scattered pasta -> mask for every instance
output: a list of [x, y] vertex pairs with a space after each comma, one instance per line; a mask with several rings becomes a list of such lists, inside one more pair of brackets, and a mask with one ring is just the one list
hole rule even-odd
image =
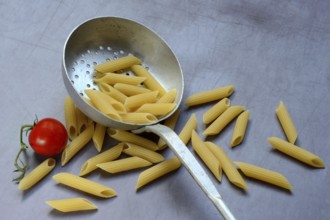
[[276, 114], [283, 129], [286, 136], [290, 143], [294, 144], [298, 136], [297, 131], [293, 122], [290, 115], [289, 114], [286, 107], [282, 101], [280, 101], [280, 103], [276, 110]]
[[94, 145], [97, 151], [100, 152], [102, 149], [104, 141], [104, 139], [106, 131], [106, 127], [98, 123], [95, 123], [95, 127], [94, 132], [92, 138]]
[[134, 157], [130, 157], [113, 161], [102, 163], [97, 165], [97, 167], [98, 167], [105, 171], [113, 174], [125, 171], [127, 171], [144, 167], [152, 165], [152, 163], [146, 160], [136, 156], [132, 156]]
[[240, 114], [237, 119], [236, 122], [233, 134], [231, 140], [231, 144], [230, 142], [231, 147], [234, 147], [238, 145], [243, 141], [245, 134], [245, 133], [247, 126], [250, 113], [250, 111], [248, 110]]
[[230, 104], [230, 100], [227, 98], [225, 98], [221, 100], [216, 104], [214, 105], [208, 110], [203, 114], [203, 122], [204, 124], [208, 124], [215, 120], [218, 117], [228, 108], [229, 108]]
[[91, 210], [95, 210], [98, 208], [93, 203], [88, 200], [84, 198], [72, 198], [68, 199], [54, 200], [46, 201], [46, 204], [59, 211], [64, 212], [71, 212], [82, 211]]
[[124, 143], [123, 152], [124, 153], [131, 156], [136, 156], [142, 158], [151, 162], [152, 163], [158, 163], [164, 160], [164, 157], [160, 154], [156, 152], [145, 148], [131, 143]]
[[78, 136], [78, 132], [76, 114], [76, 108], [72, 100], [68, 95], [65, 99], [64, 108], [65, 117], [66, 127], [68, 135], [71, 140]]
[[179, 134], [179, 136], [183, 143], [186, 144], [190, 141], [192, 133], [192, 131], [196, 129], [197, 127], [197, 119], [195, 114], [193, 112], [186, 123]]

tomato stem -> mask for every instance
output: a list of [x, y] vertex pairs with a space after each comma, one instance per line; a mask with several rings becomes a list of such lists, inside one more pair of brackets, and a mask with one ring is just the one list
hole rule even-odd
[[20, 149], [15, 159], [14, 165], [16, 169], [14, 172], [18, 172], [22, 173], [16, 178], [12, 180], [18, 183], [19, 183], [21, 179], [23, 179], [24, 176], [28, 168], [28, 165], [23, 162], [20, 158], [21, 153], [26, 151], [28, 149], [28, 145], [25, 144], [23, 140], [23, 135], [24, 131], [26, 136], [27, 136], [29, 131], [31, 131], [34, 126], [37, 122], [36, 120], [33, 125], [26, 124], [26, 125], [21, 126], [20, 133]]

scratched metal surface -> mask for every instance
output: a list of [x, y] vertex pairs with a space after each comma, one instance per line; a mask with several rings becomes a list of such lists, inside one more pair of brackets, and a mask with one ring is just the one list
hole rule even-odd
[[[117, 189], [118, 197], [108, 200], [95, 198], [56, 184], [49, 176], [36, 187], [23, 193], [11, 182], [14, 158], [19, 147], [19, 126], [34, 121], [35, 113], [39, 118], [54, 117], [64, 122], [63, 106], [64, 98], [67, 94], [61, 78], [61, 67], [62, 49], [65, 39], [73, 28], [84, 20], [97, 16], [120, 16], [138, 21], [153, 29], [166, 40], [178, 57], [185, 76], [185, 88], [184, 99], [193, 93], [231, 84], [235, 85], [235, 94], [231, 97], [232, 103], [246, 106], [251, 112], [246, 138], [242, 144], [234, 149], [230, 149], [229, 144], [233, 127], [233, 123], [212, 141], [222, 146], [233, 160], [247, 162], [280, 172], [288, 178], [294, 188], [291, 193], [250, 179], [246, 179], [249, 189], [242, 191], [231, 185], [224, 176], [221, 184], [211, 177], [228, 206], [238, 219], [328, 219], [330, 215], [330, 181], [328, 169], [330, 162], [330, 138], [329, 133], [330, 119], [330, 1], [263, 1], [251, 0], [187, 1], [163, 0], [79, 1], [47, 1], [41, 0], [21, 1], [15, 0], [9, 1], [1, 0], [0, 5], [0, 20], [1, 112], [1, 131], [0, 212], [3, 219], [160, 219], [211, 219], [221, 219], [217, 211], [183, 168], [136, 193], [134, 188], [139, 172], [135, 171], [117, 175], [107, 175], [98, 171], [87, 177]], [[271, 136], [285, 137], [275, 116], [275, 109], [281, 99], [285, 102], [299, 133], [297, 144], [320, 156], [326, 164], [326, 169], [313, 169], [272, 150], [266, 139]], [[63, 214], [53, 210], [45, 204], [46, 200], [69, 198], [79, 196], [86, 197], [99, 207], [98, 211], [81, 213]], [[53, 173], [65, 171], [77, 174], [85, 160], [97, 152], [90, 144], [65, 167], [57, 166]], [[203, 132], [204, 126], [201, 122], [202, 113], [211, 105], [190, 109], [180, 106], [182, 113], [176, 131], [180, 130], [192, 112], [199, 118], [199, 132]], [[28, 159], [32, 167], [41, 160], [29, 150]], [[115, 143], [109, 139], [105, 148]], [[170, 157], [172, 152], [166, 151], [165, 156]]]

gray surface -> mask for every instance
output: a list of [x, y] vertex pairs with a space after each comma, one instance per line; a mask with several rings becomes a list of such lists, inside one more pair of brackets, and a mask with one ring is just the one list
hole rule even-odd
[[[232, 159], [248, 162], [281, 172], [287, 177], [294, 187], [292, 193], [251, 180], [247, 180], [249, 188], [245, 193], [231, 185], [224, 176], [221, 185], [213, 179], [229, 207], [238, 219], [329, 219], [330, 198], [328, 169], [313, 169], [273, 151], [267, 141], [270, 136], [284, 137], [274, 112], [280, 100], [285, 102], [299, 133], [298, 144], [320, 156], [328, 167], [330, 156], [329, 139], [330, 113], [330, 24], [330, 1], [232, 1], [228, 0], [210, 1], [128, 1], [14, 1], [0, 1], [1, 79], [2, 132], [0, 180], [2, 184], [0, 195], [0, 215], [6, 219], [195, 219], [220, 219], [218, 213], [186, 171], [182, 169], [136, 193], [134, 188], [139, 171], [112, 176], [97, 172], [87, 177], [109, 185], [118, 191], [118, 197], [110, 200], [98, 199], [58, 185], [49, 176], [41, 184], [27, 192], [22, 192], [11, 182], [14, 158], [19, 147], [19, 127], [23, 124], [33, 122], [35, 113], [40, 118], [50, 116], [64, 121], [63, 108], [64, 98], [67, 94], [61, 78], [61, 61], [63, 44], [71, 29], [88, 18], [106, 15], [131, 18], [153, 29], [167, 41], [180, 60], [185, 76], [185, 89], [184, 98], [193, 93], [234, 83], [236, 89], [231, 103], [244, 105], [252, 112], [246, 138], [241, 146], [230, 150], [229, 145], [233, 124], [213, 141], [223, 147]], [[78, 196], [87, 197], [100, 208], [96, 212], [64, 214], [54, 211], [43, 202], [47, 200], [65, 198]], [[54, 172], [67, 171], [77, 174], [85, 159], [96, 153], [91, 144], [64, 168], [57, 166]], [[200, 122], [202, 114], [208, 106], [186, 110], [182, 104], [183, 113], [177, 127], [178, 132], [191, 113], [195, 112]], [[39, 160], [29, 151], [30, 165], [35, 165]], [[199, 133], [205, 127], [199, 123]], [[108, 140], [107, 147], [115, 142]], [[166, 151], [166, 157], [171, 156], [171, 152]]]

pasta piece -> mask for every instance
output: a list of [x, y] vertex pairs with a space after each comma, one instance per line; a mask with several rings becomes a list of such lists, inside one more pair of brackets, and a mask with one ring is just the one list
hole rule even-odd
[[140, 64], [141, 62], [142, 61], [133, 55], [128, 55], [114, 60], [110, 60], [104, 63], [97, 65], [94, 66], [94, 69], [99, 72], [104, 73], [110, 72], [114, 72], [119, 70], [126, 69], [133, 65]]
[[152, 163], [158, 163], [164, 160], [164, 157], [160, 154], [153, 151], [137, 145], [130, 143], [125, 143], [123, 148], [123, 152], [128, 155], [132, 156], [136, 156], [146, 160]]
[[122, 121], [130, 123], [139, 124], [147, 124], [152, 123], [158, 120], [156, 116], [152, 114], [148, 113], [140, 112], [129, 112], [129, 113], [121, 115]]
[[132, 85], [121, 83], [116, 83], [114, 86], [115, 89], [119, 90], [119, 91], [127, 96], [131, 96], [139, 94], [151, 92], [151, 90], [143, 87], [141, 86]]
[[133, 85], [138, 85], [142, 83], [146, 78], [144, 77], [140, 77], [128, 75], [119, 74], [115, 73], [106, 73], [105, 75], [100, 78], [96, 78], [95, 77], [94, 82], [98, 84], [101, 83], [106, 83], [112, 85], [116, 84], [117, 83], [123, 83]]
[[224, 98], [216, 104], [214, 105], [208, 110], [203, 114], [203, 122], [204, 124], [208, 124], [215, 120], [218, 117], [228, 108], [229, 108], [230, 104], [230, 100], [228, 98]]
[[225, 174], [230, 182], [235, 185], [243, 189], [247, 189], [248, 187], [246, 183], [232, 161], [229, 157], [224, 151], [221, 147], [211, 142], [205, 142], [205, 143], [208, 148], [220, 162], [220, 163]]
[[172, 157], [172, 158], [166, 160], [158, 164], [151, 167], [140, 173], [136, 186], [136, 190], [137, 190], [155, 180], [171, 172], [180, 168], [181, 164], [180, 160], [176, 157]]
[[97, 165], [97, 167], [98, 167], [105, 171], [113, 174], [125, 171], [127, 171], [144, 167], [152, 165], [152, 163], [146, 160], [139, 157], [134, 156], [132, 157], [126, 158], [108, 162], [102, 163]]
[[188, 120], [179, 134], [180, 139], [181, 139], [184, 144], [188, 144], [191, 138], [192, 131], [197, 128], [197, 119], [195, 114], [193, 113]]
[[[173, 130], [174, 130], [178, 119], [180, 114], [180, 110], [176, 110], [171, 116], [164, 121], [164, 125], [172, 129]], [[158, 142], [159, 150], [165, 149], [167, 146], [166, 142], [162, 139], [160, 138]]]
[[41, 180], [53, 170], [56, 164], [56, 160], [52, 158], [48, 158], [35, 168], [22, 179], [19, 183], [18, 188], [21, 190], [26, 190], [30, 188], [36, 184]]
[[314, 154], [306, 150], [288, 142], [279, 138], [275, 137], [270, 137], [272, 138], [268, 138], [268, 142], [276, 149], [287, 155], [292, 157], [304, 163], [317, 168], [323, 168], [326, 166], [325, 165], [321, 158]]
[[125, 104], [124, 104], [127, 109], [132, 109], [137, 108], [141, 106], [146, 103], [153, 103], [157, 101], [157, 99], [158, 91], [154, 91], [146, 93], [145, 93], [132, 96], [128, 97], [125, 102]]
[[99, 83], [98, 86], [102, 92], [110, 96], [115, 99], [124, 104], [125, 100], [126, 100], [127, 96], [121, 92], [110, 85], [105, 83]]
[[65, 119], [67, 132], [70, 139], [71, 140], [72, 140], [78, 136], [78, 132], [77, 125], [75, 106], [72, 100], [68, 95], [65, 100], [64, 108], [65, 114]]
[[87, 116], [78, 108], [75, 108], [76, 112], [76, 119], [77, 125], [78, 135], [84, 131], [88, 125], [89, 124], [89, 120]]
[[242, 172], [245, 175], [251, 178], [255, 179], [271, 184], [281, 187], [288, 190], [292, 190], [292, 187], [286, 177], [281, 174], [277, 172], [273, 171], [257, 166], [246, 163], [240, 162], [235, 162], [235, 163], [239, 168]]
[[248, 123], [250, 111], [248, 110], [239, 115], [236, 121], [235, 127], [234, 130], [231, 141], [231, 147], [234, 147], [238, 145], [243, 141], [245, 134], [246, 128]]
[[294, 124], [288, 112], [286, 107], [282, 101], [280, 101], [280, 103], [277, 109], [276, 110], [276, 114], [283, 129], [286, 136], [290, 143], [294, 144], [297, 138], [298, 134]]
[[122, 103], [118, 102], [111, 102], [115, 100], [110, 98], [111, 97], [97, 90], [93, 90], [89, 89], [84, 91], [85, 92], [97, 109], [103, 113], [104, 114], [114, 119], [121, 120], [119, 113], [126, 113], [125, 107], [124, 107]]
[[188, 97], [185, 103], [185, 105], [189, 107], [192, 106], [198, 105], [210, 102], [224, 98], [229, 97], [234, 91], [234, 87], [233, 85], [230, 85], [223, 87], [207, 91], [194, 94]]
[[221, 165], [219, 161], [213, 154], [199, 136], [195, 130], [193, 130], [191, 139], [193, 148], [195, 151], [203, 161], [219, 182], [221, 182], [222, 176], [222, 170]]
[[63, 166], [67, 164], [83, 147], [87, 145], [87, 144], [92, 138], [94, 131], [94, 125], [92, 124], [93, 125], [89, 125], [81, 134], [65, 147], [64, 151], [62, 152], [61, 159], [61, 165]]
[[95, 146], [97, 151], [100, 152], [102, 149], [105, 135], [106, 131], [106, 127], [98, 123], [95, 123], [95, 129], [92, 138], [94, 145]]
[[203, 133], [206, 136], [211, 135], [215, 135], [220, 133], [230, 122], [244, 110], [244, 107], [242, 106], [231, 106], [213, 122], [209, 125]]
[[97, 167], [96, 165], [102, 163], [111, 161], [116, 159], [121, 155], [123, 148], [124, 143], [119, 143], [111, 148], [95, 156], [88, 159], [83, 165], [80, 171], [80, 176], [83, 176], [88, 174], [98, 168]]
[[159, 116], [165, 115], [173, 111], [176, 106], [176, 104], [174, 103], [148, 103], [144, 104], [139, 108], [135, 111], [138, 112], [143, 112], [150, 113], [154, 115]]
[[133, 65], [131, 68], [131, 69], [136, 75], [141, 77], [145, 77], [147, 79], [144, 81], [144, 85], [151, 90], [155, 91], [159, 91], [159, 95], [162, 96], [166, 93], [166, 91], [162, 85], [158, 82], [146, 68], [140, 65]]
[[98, 208], [95, 205], [86, 199], [82, 198], [72, 198], [68, 199], [54, 200], [46, 201], [46, 204], [59, 211], [67, 213], [66, 212], [84, 211], [89, 210], [95, 210]]
[[158, 150], [158, 145], [152, 141], [148, 139], [138, 135], [132, 133], [127, 131], [119, 130], [111, 128], [108, 128], [107, 132], [110, 137], [121, 142], [127, 142], [135, 144], [146, 148], [154, 151]]
[[167, 92], [158, 99], [156, 103], [173, 103], [177, 95], [177, 90], [175, 89], [170, 90], [169, 92]]
[[64, 172], [54, 175], [53, 178], [54, 180], [62, 184], [70, 187], [90, 194], [93, 195], [104, 198], [109, 198], [113, 197], [117, 195], [116, 191], [106, 186], [79, 176]]

